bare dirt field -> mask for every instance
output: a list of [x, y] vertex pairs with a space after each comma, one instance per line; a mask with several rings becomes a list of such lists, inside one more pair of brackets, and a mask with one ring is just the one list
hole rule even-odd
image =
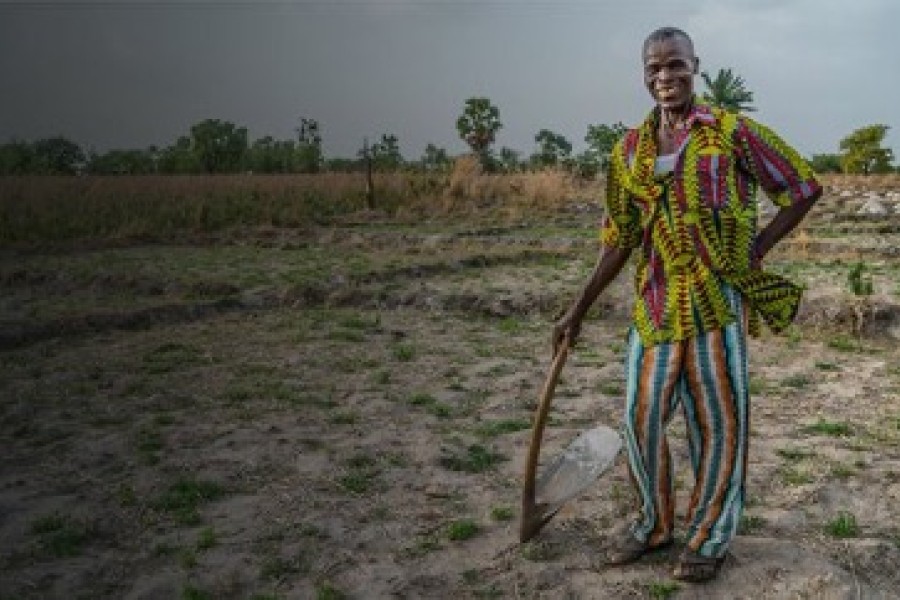
[[[491, 224], [482, 220], [404, 224], [374, 214], [307, 229], [253, 229], [166, 243], [4, 249], [0, 254], [0, 598], [126, 598], [130, 599], [277, 598], [898, 598], [900, 589], [900, 194], [880, 189], [880, 213], [874, 214], [872, 191], [831, 186], [807, 227], [774, 255], [771, 266], [809, 285], [798, 325], [785, 336], [765, 335], [751, 343], [752, 430], [747, 510], [720, 579], [700, 587], [674, 582], [669, 573], [677, 549], [621, 569], [603, 565], [604, 549], [635, 507], [623, 457], [583, 496], [569, 504], [532, 543], [517, 543], [522, 477], [532, 415], [550, 360], [550, 324], [583, 282], [595, 260], [597, 210], [579, 205], [547, 219]], [[587, 322], [557, 389], [544, 446], [546, 457], [596, 422], [616, 426], [621, 416], [624, 338], [628, 325], [630, 282], [625, 274]], [[691, 482], [683, 430], [677, 418], [672, 427], [682, 514]], [[872, 294], [852, 293], [847, 278], [858, 263], [872, 283]]]

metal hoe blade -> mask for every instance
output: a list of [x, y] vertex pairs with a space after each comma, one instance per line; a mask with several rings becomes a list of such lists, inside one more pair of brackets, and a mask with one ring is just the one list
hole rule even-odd
[[540, 478], [535, 477], [544, 427], [555, 387], [568, 353], [568, 340], [564, 340], [553, 362], [543, 389], [535, 417], [527, 462], [522, 501], [522, 513], [520, 525], [520, 541], [525, 542], [538, 533], [566, 502], [584, 491], [613, 463], [622, 445], [621, 438], [617, 432], [608, 427], [600, 426], [582, 433], [559, 455], [555, 457], [543, 471]]

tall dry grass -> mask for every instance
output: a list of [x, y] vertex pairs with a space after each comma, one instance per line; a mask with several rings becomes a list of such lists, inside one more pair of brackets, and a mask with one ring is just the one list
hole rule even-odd
[[600, 183], [579, 181], [566, 173], [552, 171], [508, 175], [484, 174], [473, 159], [460, 159], [450, 174], [379, 173], [375, 175], [375, 211], [367, 206], [365, 179], [362, 174], [330, 173], [307, 175], [130, 176], [23, 177], [0, 177], [0, 245], [91, 239], [160, 239], [191, 232], [205, 233], [250, 226], [302, 227], [332, 223], [344, 219], [362, 220], [383, 219], [416, 222], [426, 219], [445, 219], [481, 217], [488, 219], [515, 219], [538, 213], [552, 213], [573, 199], [599, 199]]

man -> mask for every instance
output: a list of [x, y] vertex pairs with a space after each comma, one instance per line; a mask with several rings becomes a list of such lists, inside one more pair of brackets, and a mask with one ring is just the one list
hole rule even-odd
[[[776, 333], [788, 325], [796, 313], [800, 292], [792, 283], [759, 269], [763, 256], [802, 220], [822, 191], [809, 165], [774, 132], [748, 118], [711, 107], [694, 95], [694, 79], [700, 67], [688, 34], [668, 26], [652, 33], [643, 44], [644, 82], [656, 105], [641, 125], [627, 132], [613, 150], [607, 175], [606, 214], [601, 230], [602, 249], [597, 264], [582, 292], [554, 328], [554, 347], [575, 341], [588, 308], [621, 270], [634, 249], [637, 253], [634, 323], [629, 332], [624, 433], [631, 476], [640, 500], [640, 513], [622, 538], [614, 541], [608, 562], [623, 565], [672, 543], [674, 514], [673, 477], [665, 428], [680, 403], [684, 414], [695, 481], [687, 514], [687, 541], [672, 575], [683, 581], [704, 582], [716, 576], [737, 529], [744, 503], [749, 414], [746, 337], [760, 315]], [[765, 228], [757, 232], [756, 188], [761, 187], [781, 210]]]

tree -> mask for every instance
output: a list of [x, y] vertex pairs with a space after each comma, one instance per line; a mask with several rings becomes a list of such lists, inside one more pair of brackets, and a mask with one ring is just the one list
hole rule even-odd
[[521, 153], [508, 147], [502, 147], [499, 152], [499, 165], [502, 170], [507, 173], [512, 173], [518, 171], [521, 167]]
[[32, 144], [32, 154], [33, 160], [32, 172], [43, 174], [74, 174], [85, 164], [85, 156], [78, 144], [61, 136], [57, 136], [38, 140]]
[[158, 162], [158, 168], [159, 172], [167, 174], [178, 174], [195, 173], [200, 171], [201, 167], [196, 155], [192, 150], [192, 146], [191, 138], [187, 136], [180, 136], [173, 145], [166, 147], [160, 154]]
[[532, 163], [540, 167], [548, 167], [557, 166], [565, 161], [570, 157], [572, 149], [572, 145], [565, 137], [561, 135], [546, 129], [542, 129], [535, 135], [535, 141], [538, 145], [538, 151], [532, 157]]
[[589, 125], [586, 135], [584, 139], [588, 146], [588, 153], [593, 155], [593, 161], [587, 156], [578, 162], [584, 162], [586, 165], [592, 162], [597, 162], [597, 169], [606, 169], [609, 161], [609, 157], [617, 141], [624, 135], [627, 130], [626, 126], [622, 122], [617, 122], [611, 125], [602, 124], [596, 125]]
[[35, 168], [35, 162], [33, 150], [30, 143], [23, 141], [13, 140], [8, 143], [0, 146], [0, 175], [19, 175], [32, 173]]
[[240, 170], [248, 148], [248, 138], [246, 128], [236, 126], [232, 123], [215, 119], [207, 119], [192, 126], [190, 132], [191, 148], [204, 172], [211, 173], [235, 172]]
[[298, 146], [297, 151], [299, 164], [298, 165], [299, 171], [303, 173], [315, 173], [320, 171], [324, 161], [324, 157], [322, 149], [322, 139], [318, 122], [313, 119], [300, 117], [300, 125], [296, 130], [298, 137]]
[[[400, 152], [398, 140], [397, 136], [390, 134], [382, 134], [381, 139], [370, 146], [368, 150], [374, 169], [382, 171], [389, 171], [398, 169], [403, 163], [403, 158]], [[365, 147], [358, 152], [359, 157], [365, 160]]]
[[753, 101], [753, 93], [746, 89], [744, 81], [742, 77], [733, 73], [730, 69], [720, 69], [714, 79], [706, 72], [702, 72], [701, 76], [708, 89], [703, 95], [703, 99], [715, 106], [733, 112], [750, 112], [756, 110], [750, 105]]
[[466, 100], [463, 112], [457, 120], [456, 127], [459, 135], [480, 158], [483, 166], [487, 167], [491, 163], [490, 148], [494, 142], [497, 131], [503, 127], [499, 117], [499, 109], [491, 103], [490, 99], [483, 97], [474, 97]]
[[840, 141], [840, 148], [843, 152], [840, 157], [842, 168], [845, 173], [865, 174], [890, 172], [892, 168], [893, 154], [891, 149], [880, 147], [890, 126], [879, 124], [861, 127]]
[[156, 171], [155, 149], [151, 148], [146, 150], [110, 150], [102, 154], [92, 153], [88, 161], [86, 168], [89, 173], [111, 175], [127, 175], [149, 174]]
[[809, 161], [811, 167], [818, 173], [838, 173], [842, 172], [841, 157], [839, 154], [813, 154]]
[[426, 172], [441, 172], [449, 169], [451, 162], [446, 150], [438, 147], [431, 143], [428, 143], [420, 162], [422, 170]]

